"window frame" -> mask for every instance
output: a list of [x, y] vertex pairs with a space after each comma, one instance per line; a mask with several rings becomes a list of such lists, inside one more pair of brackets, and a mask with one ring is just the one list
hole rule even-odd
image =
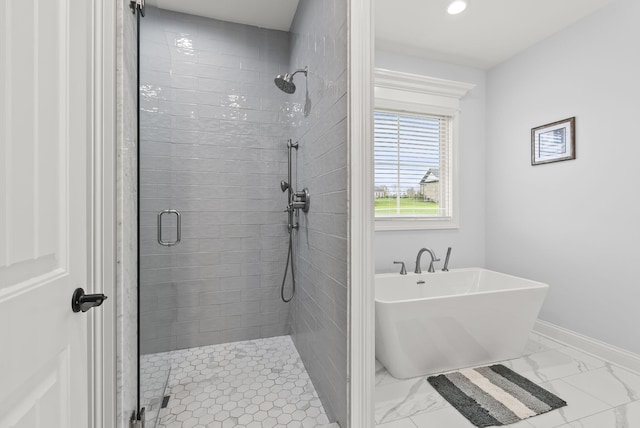
[[374, 71], [374, 111], [378, 110], [411, 115], [434, 115], [449, 116], [451, 121], [450, 174], [449, 178], [451, 193], [449, 210], [450, 216], [375, 216], [375, 231], [402, 230], [448, 229], [459, 229], [460, 194], [459, 189], [459, 167], [458, 163], [460, 99], [476, 85], [472, 84], [377, 68]]

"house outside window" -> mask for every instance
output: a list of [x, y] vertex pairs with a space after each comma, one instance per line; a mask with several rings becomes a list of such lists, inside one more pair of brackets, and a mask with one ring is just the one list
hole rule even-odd
[[440, 188], [439, 190], [440, 183], [439, 174], [440, 176], [439, 168], [433, 169], [431, 168], [427, 170], [425, 175], [420, 182], [420, 189], [419, 196], [426, 202], [433, 202], [438, 204], [440, 200]]

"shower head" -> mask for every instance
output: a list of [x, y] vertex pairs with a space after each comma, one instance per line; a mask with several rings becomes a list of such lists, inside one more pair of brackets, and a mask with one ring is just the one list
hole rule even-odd
[[296, 91], [296, 87], [292, 80], [292, 75], [288, 73], [284, 75], [278, 75], [274, 80], [277, 87], [284, 92], [288, 94], [292, 94]]
[[290, 186], [286, 181], [282, 180], [280, 184], [282, 192], [283, 192], [290, 188]]
[[293, 76], [298, 73], [303, 72], [307, 77], [307, 66], [303, 69], [299, 69], [292, 73], [287, 73], [283, 75], [278, 75], [274, 80], [277, 87], [284, 92], [288, 94], [293, 94], [297, 88], [293, 82]]

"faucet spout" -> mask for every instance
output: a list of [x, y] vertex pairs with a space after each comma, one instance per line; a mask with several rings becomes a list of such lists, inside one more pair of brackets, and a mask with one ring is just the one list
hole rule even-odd
[[418, 253], [416, 260], [416, 265], [414, 273], [418, 274], [422, 273], [420, 264], [422, 255], [424, 252], [428, 252], [431, 258], [430, 266], [429, 267], [428, 272], [435, 272], [435, 270], [433, 264], [433, 263], [441, 260], [436, 257], [436, 256], [433, 250], [432, 250], [428, 248], [422, 248]]

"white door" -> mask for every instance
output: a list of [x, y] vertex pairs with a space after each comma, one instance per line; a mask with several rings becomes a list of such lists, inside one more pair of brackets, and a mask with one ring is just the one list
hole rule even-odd
[[0, 427], [48, 428], [61, 427], [88, 428], [88, 392], [87, 313], [72, 313], [71, 297], [76, 286], [91, 290], [88, 265], [92, 251], [89, 239], [91, 140], [91, 111], [90, 86], [92, 29], [90, 15], [91, 2], [87, 0], [0, 0]]

